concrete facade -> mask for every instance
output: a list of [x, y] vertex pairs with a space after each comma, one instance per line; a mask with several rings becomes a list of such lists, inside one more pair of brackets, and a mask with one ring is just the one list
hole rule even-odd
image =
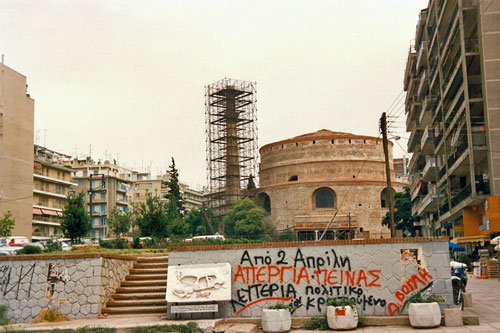
[[[424, 235], [448, 235], [452, 237], [466, 237], [463, 242], [469, 242], [471, 237], [483, 236], [485, 240], [489, 240], [490, 233], [500, 232], [500, 228], [494, 231], [486, 221], [486, 215], [477, 213], [486, 203], [487, 197], [500, 195], [500, 16], [500, 3], [496, 0], [452, 0], [444, 1], [432, 0], [420, 13], [415, 36], [415, 45], [410, 48], [404, 79], [404, 89], [407, 93], [406, 99], [407, 131], [411, 133], [408, 143], [408, 149], [413, 155], [409, 165], [413, 205], [412, 212], [419, 217]], [[469, 234], [464, 226], [468, 224], [475, 224], [475, 230], [482, 231]], [[476, 214], [462, 214], [465, 210]]]
[[31, 238], [32, 228], [33, 178], [33, 170], [34, 100], [26, 93], [26, 77], [0, 62], [0, 217], [9, 210], [16, 223], [11, 235], [18, 236], [26, 236]]
[[82, 256], [69, 256], [59, 257], [46, 256], [36, 259], [31, 256], [15, 257], [0, 261], [0, 269], [2, 273], [0, 303], [8, 305], [8, 319], [14, 323], [27, 323], [34, 319], [42, 309], [57, 308], [70, 319], [91, 318], [96, 318], [101, 309], [133, 265], [133, 259], [125, 259]]
[[195, 247], [174, 249], [169, 253], [169, 265], [207, 264], [207, 257], [211, 263], [231, 263], [231, 290], [232, 300], [228, 302], [219, 302], [219, 314], [223, 317], [260, 317], [262, 308], [280, 301], [295, 306], [292, 316], [319, 316], [326, 312], [326, 299], [343, 295], [356, 299], [360, 312], [365, 315], [390, 315], [407, 314], [407, 307], [403, 306], [408, 298], [418, 291], [425, 291], [444, 298], [445, 302], [440, 304], [441, 308], [448, 308], [453, 304], [449, 262], [448, 243], [446, 239], [438, 240], [415, 238], [402, 243], [397, 240], [383, 240], [351, 241], [329, 241], [317, 243], [307, 242], [259, 244], [259, 247], [229, 246], [224, 249], [205, 247], [201, 250]]
[[[338, 238], [347, 238], [346, 231], [351, 230], [351, 238], [367, 236], [373, 238], [390, 237], [390, 230], [380, 224], [388, 209], [384, 156], [382, 142], [373, 137], [321, 130], [316, 132], [265, 145], [260, 150], [261, 161], [259, 174], [260, 186], [256, 191], [255, 202], [269, 213], [268, 219], [279, 230], [294, 229], [301, 240], [315, 240], [335, 215], [328, 234], [329, 239]], [[392, 161], [392, 143], [389, 143], [389, 154], [392, 184], [395, 191], [402, 191], [405, 184], [397, 180]], [[328, 201], [322, 203], [322, 196]]]
[[34, 160], [33, 181], [34, 185], [33, 192], [33, 238], [44, 239], [51, 237], [62, 237], [60, 226], [62, 219], [62, 211], [66, 202], [67, 196], [71, 190], [75, 190], [77, 185], [71, 181], [71, 168], [65, 167], [65, 162], [70, 159], [70, 156], [59, 153], [38, 145], [34, 145]]

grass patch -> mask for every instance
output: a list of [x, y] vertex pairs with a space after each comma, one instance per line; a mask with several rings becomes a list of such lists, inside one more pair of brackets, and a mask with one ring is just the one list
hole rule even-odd
[[32, 320], [32, 323], [53, 322], [57, 322], [66, 321], [70, 320], [63, 314], [62, 314], [59, 308], [48, 308], [50, 309], [45, 309], [40, 311], [36, 318]]
[[90, 327], [86, 326], [84, 327], [79, 328], [75, 331], [76, 330], [66, 329], [56, 329], [52, 330], [52, 332], [59, 333], [108, 333], [114, 333], [116, 330], [114, 328], [96, 327]]
[[161, 325], [146, 327], [137, 327], [132, 329], [131, 333], [154, 333], [167, 332], [190, 333], [195, 333], [202, 332], [202, 330], [198, 329], [196, 322], [190, 322], [186, 324], [172, 325]]

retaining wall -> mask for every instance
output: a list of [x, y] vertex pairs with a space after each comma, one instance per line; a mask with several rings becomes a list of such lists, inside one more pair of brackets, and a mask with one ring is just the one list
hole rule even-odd
[[293, 316], [317, 316], [326, 312], [325, 302], [328, 298], [345, 295], [357, 300], [359, 308], [364, 315], [374, 315], [387, 316], [407, 313], [406, 300], [418, 291], [425, 291], [444, 298], [445, 302], [441, 303], [442, 308], [450, 307], [453, 303], [447, 237], [433, 238], [420, 238], [362, 240], [358, 241], [288, 242], [280, 243], [178, 247], [169, 253], [169, 265], [218, 263], [230, 262], [232, 272], [231, 301], [219, 303], [219, 314], [224, 317], [259, 317], [264, 306], [281, 301], [292, 304], [295, 308]]
[[64, 255], [22, 256], [2, 257], [0, 261], [0, 304], [8, 305], [8, 316], [12, 323], [28, 323], [37, 316], [41, 310], [51, 308], [59, 308], [69, 319], [94, 318], [100, 313], [101, 309], [133, 265], [135, 258], [127, 256], [88, 254], [73, 255]]

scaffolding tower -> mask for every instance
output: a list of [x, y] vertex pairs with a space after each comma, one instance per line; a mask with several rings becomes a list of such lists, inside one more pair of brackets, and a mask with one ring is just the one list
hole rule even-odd
[[[207, 181], [209, 188], [208, 204], [218, 215], [223, 216], [234, 202], [242, 198], [242, 189], [248, 186], [249, 178], [257, 178], [257, 162], [258, 152], [256, 96], [256, 83], [230, 79], [223, 79], [207, 86], [205, 93], [205, 100], [207, 167]], [[222, 226], [219, 223], [219, 232]]]

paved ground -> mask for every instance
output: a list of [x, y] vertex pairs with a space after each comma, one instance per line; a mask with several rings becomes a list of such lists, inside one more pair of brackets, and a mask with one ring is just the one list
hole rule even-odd
[[[407, 326], [366, 327], [357, 329], [356, 332], [500, 332], [500, 281], [491, 279], [470, 279], [466, 290], [472, 293], [473, 305], [469, 310], [478, 315], [480, 319], [480, 325], [471, 325], [458, 328], [454, 327], [441, 327], [433, 329], [417, 330]], [[14, 325], [14, 328], [35, 331], [58, 329], [74, 329], [86, 326], [111, 327], [120, 329], [141, 326], [166, 325], [180, 322], [167, 321], [163, 317], [148, 317], [144, 316], [124, 317], [115, 317], [99, 319], [74, 320], [69, 322], [20, 325]], [[203, 320], [197, 322], [200, 327], [215, 326], [213, 325], [221, 320]], [[323, 331], [292, 330], [292, 332], [299, 333], [324, 332]]]

